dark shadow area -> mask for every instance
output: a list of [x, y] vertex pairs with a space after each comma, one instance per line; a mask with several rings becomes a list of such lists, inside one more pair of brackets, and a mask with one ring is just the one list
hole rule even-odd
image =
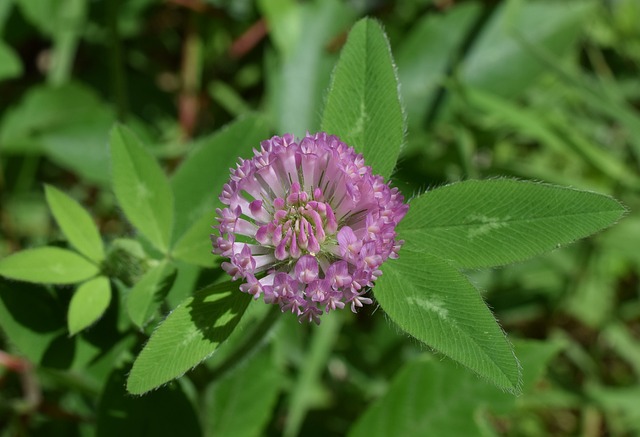
[[47, 333], [55, 331], [65, 327], [65, 311], [56, 299], [44, 286], [22, 282], [11, 282], [4, 279], [0, 279], [0, 299], [11, 315], [16, 322], [32, 332], [41, 333]]
[[130, 363], [123, 368], [114, 370], [110, 376], [99, 402], [97, 417], [97, 437], [128, 436], [197, 436], [202, 435], [201, 426], [198, 419], [197, 414], [189, 400], [178, 384], [174, 382], [142, 397], [133, 397], [125, 391], [126, 379], [126, 369], [130, 368]]
[[[235, 284], [229, 282], [221, 284], [215, 285], [200, 290], [194, 294], [193, 299], [188, 305], [190, 315], [195, 325], [205, 338], [209, 340], [213, 343], [220, 343], [228, 337], [238, 323], [251, 300], [250, 295], [240, 292]], [[228, 314], [232, 316], [224, 325], [215, 327], [214, 324], [219, 318]]]
[[42, 358], [41, 365], [49, 368], [63, 370], [70, 368], [74, 360], [76, 349], [76, 338], [74, 337], [69, 338], [65, 330], [65, 332], [56, 337], [48, 346]]

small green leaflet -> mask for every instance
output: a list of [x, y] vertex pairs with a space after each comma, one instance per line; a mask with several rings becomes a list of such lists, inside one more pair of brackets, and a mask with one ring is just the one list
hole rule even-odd
[[537, 183], [504, 179], [482, 181], [472, 180], [456, 183], [432, 190], [412, 200], [407, 216], [398, 225], [398, 235], [406, 242], [404, 247], [413, 250], [425, 250], [437, 257], [449, 260], [461, 268], [477, 268], [497, 266], [519, 261], [538, 255], [592, 234], [613, 224], [623, 216], [627, 210], [613, 198], [595, 193]]
[[156, 330], [134, 363], [127, 382], [127, 390], [133, 394], [143, 394], [182, 375], [212, 354], [216, 349], [233, 331], [245, 310], [251, 298], [248, 294], [240, 292], [234, 283], [225, 283], [208, 287], [197, 292], [176, 308]]
[[68, 328], [70, 335], [74, 335], [97, 321], [104, 313], [108, 307], [111, 300], [111, 290], [109, 280], [106, 276], [99, 276], [80, 285], [74, 294], [69, 305], [68, 312]]
[[365, 18], [356, 23], [350, 33], [334, 72], [323, 116], [322, 130], [330, 134], [337, 135], [346, 143], [365, 156], [366, 164], [371, 166], [375, 174], [379, 174], [386, 178], [391, 175], [399, 155], [404, 136], [404, 117], [398, 93], [398, 82], [388, 41], [382, 28], [376, 21]]
[[113, 187], [116, 197], [128, 220], [153, 244], [164, 253], [168, 250], [173, 221], [173, 194], [167, 178], [157, 161], [142, 145], [132, 132], [124, 126], [116, 125], [111, 132], [110, 148], [111, 154]]
[[[209, 236], [214, 233], [212, 226], [215, 222], [215, 213], [204, 214], [204, 215], [194, 222], [191, 226], [176, 243], [172, 251], [172, 256], [177, 259], [203, 267], [212, 268], [221, 260], [221, 257], [212, 253], [212, 244]], [[222, 206], [217, 200], [215, 204]]]
[[417, 252], [402, 248], [399, 260], [388, 260], [383, 266], [383, 275], [377, 280], [374, 290], [375, 297], [382, 308], [399, 327], [422, 342], [472, 370], [501, 388], [519, 394], [521, 381], [519, 364], [504, 333], [474, 287], [463, 274], [448, 263], [425, 252]]
[[75, 252], [55, 247], [41, 247], [21, 251], [0, 260], [0, 275], [17, 280], [37, 283], [70, 284], [86, 280], [98, 274], [99, 270], [98, 266], [89, 261]]
[[91, 217], [86, 210], [82, 208], [78, 202], [53, 186], [45, 185], [45, 190], [47, 202], [53, 214], [56, 221], [64, 234], [71, 244], [81, 253], [97, 263], [103, 262], [105, 256], [103, 243], [97, 228]]
[[[205, 229], [204, 238], [205, 244], [211, 247], [208, 236], [212, 232], [210, 227], [214, 222], [215, 210], [220, 204], [218, 197], [221, 193], [224, 184], [229, 178], [229, 168], [235, 167], [239, 157], [246, 158], [252, 156], [254, 148], [259, 149], [260, 142], [268, 138], [269, 132], [267, 124], [263, 118], [257, 115], [248, 115], [230, 124], [214, 134], [198, 141], [194, 144], [192, 150], [175, 172], [171, 180], [171, 185], [175, 198], [175, 217], [173, 242], [177, 241], [190, 232], [194, 232], [195, 224], [205, 216], [209, 217], [210, 224]], [[205, 255], [210, 255], [210, 248]]]
[[142, 328], [148, 322], [160, 305], [174, 282], [177, 274], [176, 267], [166, 261], [163, 261], [146, 272], [143, 277], [139, 280], [129, 292], [127, 300], [127, 311], [133, 323]]

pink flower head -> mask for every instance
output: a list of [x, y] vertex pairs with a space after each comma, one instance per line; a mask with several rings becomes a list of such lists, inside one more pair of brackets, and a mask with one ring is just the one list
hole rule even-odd
[[396, 240], [395, 227], [407, 212], [408, 206], [396, 188], [391, 188], [365, 164], [363, 157], [336, 137], [323, 133], [309, 134], [297, 143], [290, 133], [263, 141], [251, 160], [240, 160], [219, 198], [226, 207], [217, 210], [217, 235], [212, 235], [213, 252], [229, 259], [221, 265], [234, 279], [245, 279], [240, 289], [258, 298], [263, 295], [266, 303], [278, 303], [283, 311], [291, 311], [303, 320], [319, 323], [322, 313], [341, 308], [350, 303], [352, 311], [373, 301], [364, 295], [382, 273], [380, 267], [387, 258], [396, 258], [403, 242]]

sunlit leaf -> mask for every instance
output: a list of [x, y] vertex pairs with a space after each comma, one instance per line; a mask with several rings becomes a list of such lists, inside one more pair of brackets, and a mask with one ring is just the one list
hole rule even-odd
[[41, 247], [21, 251], [0, 260], [0, 274], [8, 278], [30, 282], [39, 283], [68, 284], [84, 281], [98, 274], [99, 270], [98, 266], [92, 263], [85, 258], [72, 251], [54, 247]]
[[482, 299], [479, 293], [466, 277], [449, 264], [425, 252], [415, 252], [403, 247], [398, 260], [387, 261], [383, 266], [383, 275], [377, 280], [374, 290], [375, 297], [381, 307], [399, 327], [422, 342], [467, 367], [501, 388], [517, 394], [520, 390], [521, 379], [519, 364], [504, 333]]
[[404, 137], [404, 117], [398, 94], [398, 82], [388, 40], [380, 24], [370, 19], [363, 19], [353, 26], [334, 72], [323, 115], [322, 130], [338, 136], [348, 144], [364, 155], [367, 164], [373, 168], [374, 173], [388, 177], [394, 169]]
[[127, 390], [133, 394], [142, 394], [182, 375], [213, 353], [216, 349], [231, 333], [239, 321], [250, 300], [250, 296], [238, 290], [237, 285], [225, 283], [200, 290], [177, 307], [156, 330], [135, 361], [127, 382]]
[[498, 179], [482, 181], [472, 180], [452, 184], [429, 191], [411, 201], [408, 214], [399, 225], [398, 232], [408, 248], [424, 250], [433, 255], [450, 260], [462, 268], [490, 267], [523, 260], [538, 255], [592, 234], [613, 224], [623, 216], [625, 208], [613, 198], [595, 193], [531, 182]]
[[96, 322], [104, 313], [108, 307], [111, 300], [111, 289], [108, 277], [101, 276], [90, 280], [80, 285], [74, 294], [69, 305], [68, 314], [68, 325], [69, 333], [73, 335]]
[[103, 243], [97, 228], [92, 218], [80, 204], [71, 197], [54, 187], [49, 185], [45, 185], [45, 190], [47, 202], [58, 224], [69, 241], [77, 250], [89, 258], [98, 263], [104, 260], [104, 250]]

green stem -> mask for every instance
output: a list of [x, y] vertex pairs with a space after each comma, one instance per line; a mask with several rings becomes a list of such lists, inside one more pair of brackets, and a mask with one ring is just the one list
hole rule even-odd
[[81, 28], [86, 16], [86, 2], [83, 0], [68, 0], [62, 5], [60, 10], [62, 25], [54, 36], [54, 48], [51, 68], [48, 73], [47, 78], [48, 82], [53, 85], [59, 85], [68, 81], [71, 76], [75, 55], [80, 37], [81, 32]]
[[287, 437], [292, 437], [298, 435], [306, 414], [311, 405], [310, 393], [313, 393], [313, 387], [321, 377], [332, 349], [337, 337], [344, 318], [342, 313], [334, 312], [323, 317], [322, 324], [314, 330], [308, 353], [301, 367], [300, 374], [295, 384], [294, 389], [289, 400], [289, 411], [283, 435]]
[[471, 178], [478, 178], [479, 174], [473, 160], [476, 149], [476, 146], [473, 137], [470, 132], [462, 127], [455, 127], [453, 133], [455, 143], [459, 156], [462, 168], [466, 177]]
[[14, 187], [14, 193], [27, 192], [31, 187], [35, 179], [40, 160], [39, 156], [26, 155], [22, 160], [17, 178]]
[[109, 0], [107, 6], [107, 22], [109, 33], [110, 59], [110, 71], [112, 92], [117, 109], [117, 117], [119, 121], [125, 121], [128, 111], [128, 103], [126, 79], [124, 69], [124, 64], [118, 26], [118, 15], [120, 0]]

